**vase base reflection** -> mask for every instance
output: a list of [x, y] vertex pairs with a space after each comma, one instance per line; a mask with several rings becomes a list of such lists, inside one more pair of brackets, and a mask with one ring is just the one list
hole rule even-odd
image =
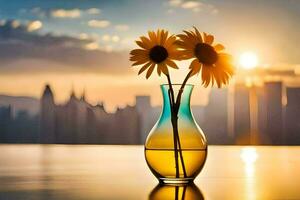
[[173, 184], [169, 185], [163, 184], [159, 184], [150, 192], [148, 200], [205, 200], [204, 196], [198, 187], [193, 183], [189, 184], [179, 185]]

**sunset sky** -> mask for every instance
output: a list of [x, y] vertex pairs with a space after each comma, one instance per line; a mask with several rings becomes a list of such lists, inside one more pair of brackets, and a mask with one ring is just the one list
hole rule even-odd
[[[196, 26], [200, 30], [213, 34], [218, 42], [224, 44], [228, 52], [233, 54], [236, 59], [245, 51], [251, 51], [256, 53], [259, 59], [259, 65], [300, 71], [300, 52], [298, 47], [300, 43], [300, 0], [228, 0], [224, 1], [218, 0], [187, 1], [181, 0], [109, 0], [105, 1], [97, 0], [62, 0], [58, 1], [48, 0], [12, 0], [8, 1], [0, 0], [0, 93], [12, 95], [40, 96], [45, 83], [50, 83], [55, 93], [56, 102], [62, 102], [67, 99], [72, 87], [74, 87], [78, 97], [85, 87], [88, 100], [93, 103], [103, 100], [111, 111], [116, 106], [134, 103], [134, 96], [140, 94], [147, 94], [152, 95], [154, 104], [158, 104], [160, 97], [159, 84], [165, 82], [164, 78], [151, 77], [148, 81], [142, 76], [137, 77], [137, 69], [130, 67], [128, 51], [135, 47], [134, 40], [147, 33], [147, 30], [154, 30], [158, 28], [164, 28], [174, 33]], [[200, 81], [194, 78], [192, 82], [198, 85], [195, 92], [194, 102], [198, 104], [205, 103], [205, 98], [201, 99], [201, 93], [208, 93], [200, 88]], [[174, 73], [175, 82], [182, 80], [181, 73]], [[187, 63], [181, 63], [182, 68], [187, 68]]]

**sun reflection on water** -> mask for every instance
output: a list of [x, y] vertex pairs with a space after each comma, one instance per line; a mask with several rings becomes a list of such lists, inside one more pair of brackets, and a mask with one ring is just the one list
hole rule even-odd
[[258, 157], [258, 155], [255, 148], [251, 147], [246, 147], [242, 149], [241, 152], [240, 156], [245, 165], [245, 173], [247, 177], [253, 177], [255, 171], [254, 170], [254, 165]]
[[245, 182], [246, 186], [247, 196], [249, 200], [256, 199], [256, 191], [254, 186], [255, 184], [255, 163], [258, 157], [258, 155], [255, 148], [251, 147], [246, 147], [241, 149], [241, 153], [240, 156], [242, 160], [244, 163], [244, 167], [246, 179]]

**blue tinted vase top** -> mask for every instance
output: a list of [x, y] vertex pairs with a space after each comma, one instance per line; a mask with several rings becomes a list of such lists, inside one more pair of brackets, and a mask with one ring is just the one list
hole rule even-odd
[[[174, 119], [174, 113], [171, 106], [170, 91], [169, 85], [165, 84], [161, 85], [161, 89], [163, 97], [163, 105], [162, 112], [159, 119], [150, 132], [146, 140], [145, 147], [145, 157], [148, 165], [153, 174], [158, 178], [160, 182], [167, 183], [185, 183], [192, 182], [202, 169], [205, 163], [207, 154], [207, 144], [205, 136], [193, 117], [190, 106], [190, 102], [193, 86], [188, 84], [184, 87], [181, 97], [180, 105], [176, 119], [175, 127], [172, 121], [172, 114]], [[181, 85], [179, 84], [173, 84], [172, 86], [174, 93], [175, 99], [177, 99]], [[178, 130], [174, 132], [174, 127]]]

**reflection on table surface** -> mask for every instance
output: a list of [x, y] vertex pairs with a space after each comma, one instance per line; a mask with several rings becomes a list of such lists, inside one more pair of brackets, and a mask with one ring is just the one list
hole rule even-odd
[[57, 145], [0, 145], [0, 199], [103, 199], [107, 200], [114, 199], [151, 199], [214, 199], [300, 199], [300, 147], [287, 147], [213, 146], [209, 146], [207, 162], [203, 170], [195, 181], [195, 185], [181, 186], [168, 185], [168, 186], [157, 185], [158, 183], [147, 167], [144, 158], [142, 146]]
[[204, 197], [200, 190], [195, 184], [181, 185], [174, 185], [158, 184], [151, 192], [149, 195], [149, 200], [202, 200], [205, 198]]

